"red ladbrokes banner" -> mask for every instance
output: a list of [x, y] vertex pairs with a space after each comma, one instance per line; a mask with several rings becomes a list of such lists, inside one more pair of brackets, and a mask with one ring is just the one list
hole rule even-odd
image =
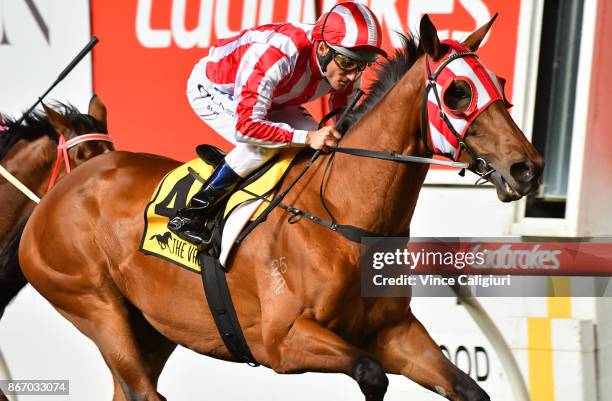
[[467, 295], [466, 290], [478, 296], [612, 296], [612, 244], [608, 238], [600, 238], [595, 242], [559, 242], [525, 242], [510, 238], [385, 238], [370, 237], [363, 240], [360, 266], [363, 297], [447, 296], [456, 296], [449, 286]]
[[[193, 149], [199, 143], [212, 143], [229, 150], [230, 145], [201, 122], [191, 109], [185, 95], [187, 80], [195, 63], [206, 55], [211, 44], [218, 38], [229, 37], [248, 27], [273, 22], [298, 22], [313, 23], [322, 10], [329, 10], [337, 1], [295, 0], [140, 0], [112, 2], [101, 0], [91, 0], [92, 32], [102, 40], [94, 51], [93, 65], [94, 77], [94, 91], [101, 96], [109, 111], [109, 128], [119, 149], [149, 152], [185, 160], [195, 157]], [[513, 81], [520, 7], [520, 0], [363, 0], [380, 19], [385, 33], [384, 46], [388, 50], [401, 45], [393, 31], [416, 32], [421, 16], [429, 13], [441, 36], [461, 40], [474, 30], [488, 21], [496, 12], [500, 14], [490, 34], [479, 52], [480, 57], [491, 70], [508, 80], [506, 87], [510, 98]], [[323, 102], [316, 102], [308, 107], [318, 118], [324, 110]]]

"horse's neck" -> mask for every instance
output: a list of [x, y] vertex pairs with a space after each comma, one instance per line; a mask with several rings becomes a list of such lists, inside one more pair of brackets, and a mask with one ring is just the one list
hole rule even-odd
[[[31, 142], [26, 140], [17, 141], [6, 154], [0, 163], [19, 181], [40, 197], [46, 193], [46, 185], [49, 179], [54, 155], [52, 151], [53, 141], [49, 138], [44, 136]], [[35, 204], [18, 190], [12, 183], [3, 179], [0, 182], [0, 203], [6, 210], [0, 223], [0, 243], [3, 239], [3, 235], [11, 231], [25, 216], [29, 216]]]
[[[377, 232], [389, 234], [401, 232], [408, 230], [418, 196], [428, 169], [428, 165], [411, 163], [405, 164], [346, 155], [337, 154], [327, 185], [326, 197], [339, 223], [356, 225]], [[353, 147], [372, 150], [401, 152], [407, 155], [423, 155], [426, 151], [420, 137], [421, 98], [423, 93], [422, 70], [418, 65], [410, 70], [373, 109], [372, 108], [341, 142], [340, 146]]]
[[52, 168], [56, 157], [56, 143], [48, 136], [44, 135], [39, 138], [29, 141], [25, 140], [21, 140], [16, 143], [7, 154], [2, 162], [7, 166], [15, 166], [15, 177], [21, 181], [40, 196], [44, 195], [42, 191], [46, 192], [46, 185], [50, 177]]

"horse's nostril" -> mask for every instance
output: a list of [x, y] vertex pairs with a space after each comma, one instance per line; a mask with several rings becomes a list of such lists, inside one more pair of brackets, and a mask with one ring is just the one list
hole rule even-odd
[[518, 182], [524, 183], [528, 183], [534, 179], [534, 168], [533, 163], [527, 160], [528, 161], [523, 161], [515, 163], [510, 167], [510, 172], [513, 178]]

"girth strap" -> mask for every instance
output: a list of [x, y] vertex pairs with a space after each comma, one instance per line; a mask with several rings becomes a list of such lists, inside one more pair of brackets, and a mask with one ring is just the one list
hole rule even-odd
[[201, 265], [201, 275], [208, 305], [223, 342], [233, 356], [253, 367], [260, 366], [253, 356], [245, 339], [234, 307], [223, 268], [221, 266], [218, 258], [201, 253], [200, 255]]

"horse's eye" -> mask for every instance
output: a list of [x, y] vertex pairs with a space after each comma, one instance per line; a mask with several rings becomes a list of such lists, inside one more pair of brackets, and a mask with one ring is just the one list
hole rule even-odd
[[455, 94], [459, 97], [463, 99], [467, 98], [468, 96], [467, 92], [462, 88], [456, 86], [454, 90], [455, 90]]

